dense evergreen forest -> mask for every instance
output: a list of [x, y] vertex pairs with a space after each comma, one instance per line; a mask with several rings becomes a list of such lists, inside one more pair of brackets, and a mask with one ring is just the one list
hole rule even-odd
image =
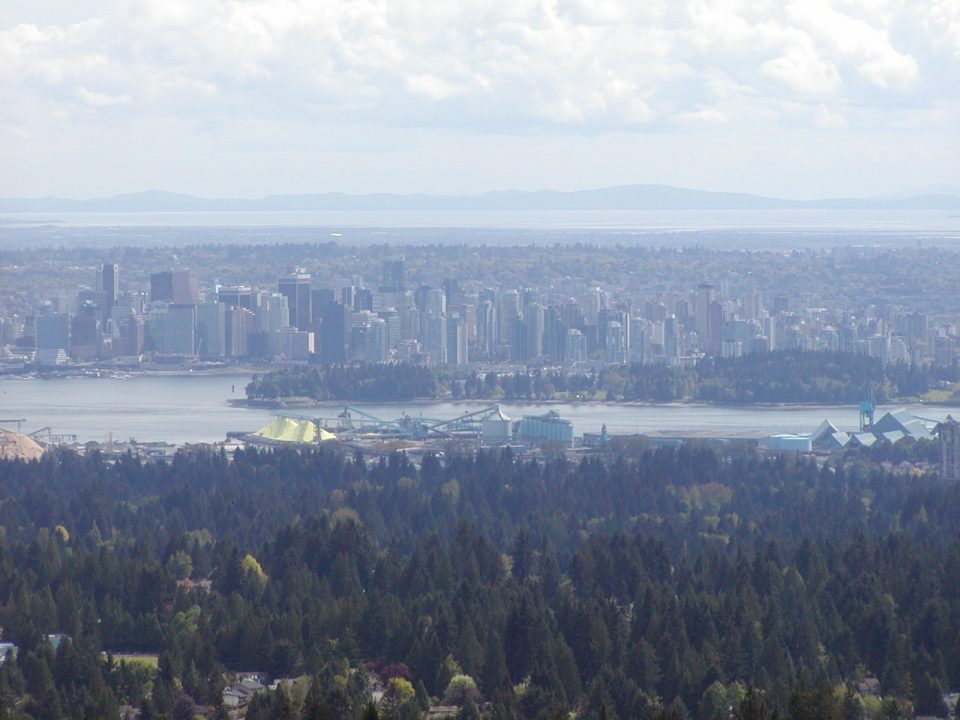
[[247, 388], [249, 398], [268, 399], [296, 396], [312, 398], [318, 401], [404, 401], [422, 398], [441, 398], [498, 400], [554, 400], [587, 399], [664, 402], [683, 400], [723, 403], [852, 403], [863, 399], [868, 382], [873, 387], [877, 401], [923, 395], [941, 381], [955, 382], [960, 379], [957, 366], [939, 367], [928, 365], [882, 365], [878, 359], [853, 354], [788, 350], [730, 358], [704, 359], [692, 367], [671, 367], [659, 364], [636, 364], [611, 366], [587, 373], [538, 370], [501, 374], [458, 371], [454, 368], [432, 368], [396, 363], [297, 367], [281, 369], [255, 376]]
[[[48, 453], [40, 462], [0, 462], [0, 623], [4, 639], [20, 647], [0, 668], [0, 718], [113, 718], [122, 703], [142, 709], [142, 718], [228, 716], [222, 701], [225, 671], [248, 670], [310, 679], [306, 692], [276, 691], [258, 695], [247, 710], [247, 719], [414, 718], [434, 700], [457, 703], [460, 717], [521, 718], [764, 718], [907, 718], [913, 712], [944, 715], [942, 692], [960, 688], [960, 487], [925, 473], [887, 471], [869, 452], [851, 453], [826, 466], [803, 457], [766, 457], [747, 449], [719, 453], [699, 446], [653, 450], [638, 446], [628, 453], [583, 460], [523, 461], [504, 451], [425, 458], [418, 468], [401, 453], [373, 461], [332, 450], [180, 454], [170, 463]], [[132, 651], [159, 654], [157, 669], [117, 662], [112, 654]], [[369, 704], [367, 676], [374, 671], [391, 680], [380, 706]], [[877, 677], [882, 698], [856, 692], [856, 682]], [[53, 632], [70, 636], [55, 651], [45, 637]]]

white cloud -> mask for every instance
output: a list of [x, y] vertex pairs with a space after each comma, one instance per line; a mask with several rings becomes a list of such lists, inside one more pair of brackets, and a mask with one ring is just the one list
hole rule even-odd
[[818, 127], [828, 129], [842, 128], [846, 126], [846, 119], [843, 114], [832, 109], [825, 104], [821, 104], [816, 110], [814, 114], [814, 122]]
[[132, 102], [131, 98], [127, 95], [111, 95], [104, 93], [92, 91], [84, 86], [80, 86], [77, 90], [77, 95], [82, 102], [94, 107], [106, 107], [128, 105]]
[[704, 71], [704, 86], [711, 95], [720, 99], [742, 98], [748, 96], [756, 95], [756, 90], [749, 85], [736, 81], [726, 73], [715, 68], [709, 68]]
[[406, 78], [406, 86], [413, 93], [425, 96], [434, 100], [443, 100], [458, 95], [463, 94], [466, 90], [462, 87], [430, 74], [420, 74], [410, 76]]
[[919, 68], [915, 58], [893, 47], [889, 35], [890, 16], [873, 7], [870, 16], [872, 23], [865, 19], [853, 17], [838, 10], [826, 0], [804, 0], [790, 4], [789, 15], [794, 21], [806, 28], [826, 46], [834, 56], [851, 61], [859, 75], [880, 88], [908, 88], [917, 76]]
[[[924, 71], [915, 55], [891, 41], [891, 26], [904, 18], [889, 11], [867, 13], [858, 3], [805, 0], [783, 7], [769, 0], [690, 0], [684, 5], [607, 0], [483, 0], [474, 3], [410, 2], [271, 0], [118, 0], [101, 17], [65, 25], [18, 24], [0, 31], [0, 71], [6, 95], [32, 94], [56, 103], [131, 104], [131, 112], [161, 114], [181, 112], [185, 103], [216, 103], [252, 117], [339, 109], [343, 121], [463, 126], [521, 130], [545, 123], [573, 129], [642, 126], [662, 117], [694, 118], [717, 99], [732, 105], [712, 117], [769, 116], [782, 101], [812, 96], [881, 107], [890, 104], [881, 93], [909, 90]], [[918, 39], [930, 34], [936, 20], [939, 43], [960, 39], [960, 21], [946, 0], [913, 22]], [[860, 77], [874, 92], [850, 81]]]
[[211, 137], [241, 122], [272, 129], [294, 117], [306, 127], [442, 128], [446, 131], [527, 137], [542, 133], [594, 137], [613, 132], [729, 133], [745, 142], [760, 129], [806, 129], [815, 134], [857, 130], [914, 132], [960, 124], [960, 1], [950, 0], [670, 0], [473, 0], [464, 3], [439, 0], [89, 0], [86, 20], [76, 8], [59, 20], [55, 11], [39, 11], [31, 0], [6, 0], [16, 11], [0, 13], [0, 144], [12, 137], [45, 138], [141, 124]]
[[799, 34], [795, 42], [787, 47], [779, 57], [763, 63], [762, 68], [763, 72], [783, 82], [790, 88], [802, 94], [817, 95], [829, 95], [840, 89], [842, 80], [835, 65], [822, 57], [807, 36]]
[[702, 108], [697, 110], [688, 112], [681, 113], [677, 116], [683, 123], [697, 123], [720, 124], [725, 123], [729, 120], [723, 112], [715, 108]]

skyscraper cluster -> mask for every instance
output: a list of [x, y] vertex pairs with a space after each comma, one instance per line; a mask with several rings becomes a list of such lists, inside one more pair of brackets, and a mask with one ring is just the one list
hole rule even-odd
[[[702, 283], [688, 291], [664, 290], [637, 297], [614, 287], [557, 282], [535, 287], [489, 287], [470, 277], [449, 278], [433, 285], [409, 282], [406, 260], [395, 257], [382, 260], [377, 282], [367, 285], [359, 275], [342, 282], [320, 281], [304, 266], [291, 266], [269, 287], [214, 282], [202, 285], [195, 272], [181, 268], [151, 272], [148, 287], [126, 287], [118, 263], [99, 264], [91, 288], [81, 289], [72, 304], [54, 298], [21, 322], [13, 341], [35, 349], [37, 363], [55, 363], [145, 356], [158, 362], [185, 360], [334, 363], [399, 361], [436, 365], [472, 364], [585, 367], [632, 362], [690, 365], [705, 356], [732, 357], [781, 348], [851, 352], [875, 357], [886, 363], [932, 362], [948, 366], [956, 355], [955, 328], [907, 307], [868, 305], [855, 312], [808, 305], [787, 295], [740, 288], [732, 293], [724, 284]], [[0, 326], [9, 344], [12, 322]]]

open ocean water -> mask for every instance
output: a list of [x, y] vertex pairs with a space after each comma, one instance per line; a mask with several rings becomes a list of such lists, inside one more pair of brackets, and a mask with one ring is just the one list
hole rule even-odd
[[862, 244], [890, 246], [924, 244], [948, 246], [960, 244], [960, 214], [951, 211], [839, 210], [728, 210], [650, 211], [440, 212], [400, 211], [388, 212], [164, 212], [142, 213], [8, 213], [0, 216], [0, 249], [71, 244], [94, 246], [137, 245], [183, 245], [201, 242], [238, 243], [325, 241], [407, 244], [427, 243], [542, 244], [584, 242], [671, 245], [766, 249], [836, 247]]

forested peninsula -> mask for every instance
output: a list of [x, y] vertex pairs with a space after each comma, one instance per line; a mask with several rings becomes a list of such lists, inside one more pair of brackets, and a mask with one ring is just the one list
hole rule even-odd
[[583, 400], [662, 402], [685, 401], [738, 404], [765, 403], [853, 403], [864, 399], [869, 385], [877, 402], [906, 398], [920, 399], [934, 389], [960, 381], [958, 366], [941, 367], [930, 365], [884, 365], [877, 359], [857, 354], [786, 350], [731, 358], [704, 359], [689, 367], [634, 363], [578, 372], [545, 369], [479, 373], [446, 366], [431, 368], [403, 363], [296, 366], [256, 375], [247, 387], [248, 399], [263, 400], [298, 397], [321, 401], [408, 401], [418, 399], [460, 399], [524, 401]]

